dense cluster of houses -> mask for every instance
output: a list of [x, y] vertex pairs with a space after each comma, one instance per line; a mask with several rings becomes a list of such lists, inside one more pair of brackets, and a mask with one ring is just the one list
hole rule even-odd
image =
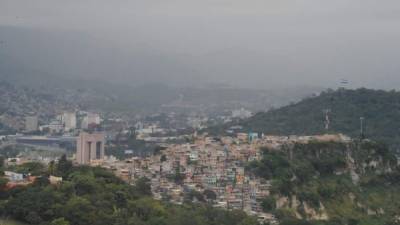
[[260, 160], [262, 156], [261, 147], [266, 147], [278, 149], [283, 145], [299, 142], [304, 143], [311, 141], [349, 141], [347, 137], [340, 135], [306, 136], [268, 136], [251, 133], [239, 133], [234, 137], [225, 137], [217, 138], [205, 136], [196, 137], [192, 143], [178, 144], [171, 144], [159, 154], [144, 158], [133, 158], [122, 161], [111, 159], [105, 160], [102, 165], [115, 171], [117, 175], [130, 183], [141, 177], [146, 177], [151, 181], [152, 191], [155, 198], [167, 200], [179, 204], [185, 201], [209, 201], [216, 207], [224, 208], [229, 210], [238, 209], [271, 221], [275, 221], [273, 215], [262, 213], [261, 201], [270, 194], [270, 182], [256, 177], [246, 171], [246, 165], [253, 160]]

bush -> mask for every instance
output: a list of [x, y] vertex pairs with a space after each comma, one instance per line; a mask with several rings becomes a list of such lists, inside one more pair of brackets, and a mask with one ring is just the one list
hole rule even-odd
[[300, 192], [298, 195], [300, 201], [308, 203], [311, 207], [315, 208], [319, 208], [320, 204], [320, 196], [316, 193], [309, 191], [307, 192]]
[[264, 212], [270, 212], [276, 209], [276, 201], [274, 197], [270, 196], [265, 198], [264, 198], [261, 203], [261, 206]]

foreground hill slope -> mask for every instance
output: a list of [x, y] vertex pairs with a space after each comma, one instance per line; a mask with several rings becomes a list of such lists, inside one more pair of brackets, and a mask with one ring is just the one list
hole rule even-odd
[[350, 90], [340, 89], [336, 91], [326, 91], [317, 96], [305, 99], [297, 103], [266, 112], [259, 113], [249, 119], [227, 125], [225, 129], [233, 125], [239, 125], [243, 126], [243, 131], [262, 132], [266, 134], [283, 135], [308, 135], [325, 133], [325, 119], [324, 110], [330, 109], [329, 117], [330, 125], [328, 132], [340, 132], [355, 137], [360, 136], [360, 117], [365, 117], [365, 133], [368, 138], [384, 141], [393, 147], [400, 146], [400, 92], [364, 89]]
[[400, 224], [400, 195], [398, 191], [400, 183], [400, 170], [397, 159], [384, 144], [368, 141], [352, 141], [347, 143], [341, 142], [320, 142], [298, 143], [277, 149], [265, 148], [262, 160], [250, 163], [247, 169], [251, 173], [270, 181], [271, 187], [271, 195], [263, 200], [262, 206], [265, 212], [272, 213], [280, 220], [282, 225], [348, 225], [352, 224], [363, 225], [390, 225]]

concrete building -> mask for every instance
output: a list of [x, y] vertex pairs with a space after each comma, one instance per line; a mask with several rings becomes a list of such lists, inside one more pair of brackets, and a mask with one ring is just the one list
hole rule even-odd
[[80, 164], [89, 164], [94, 161], [100, 161], [104, 159], [104, 150], [105, 138], [105, 134], [100, 132], [98, 133], [90, 133], [82, 132], [79, 136], [77, 140], [77, 148], [76, 159], [79, 165]]
[[232, 111], [232, 117], [234, 118], [238, 118], [243, 119], [248, 118], [252, 116], [252, 112], [247, 110], [243, 108], [235, 110]]
[[11, 171], [5, 171], [4, 174], [7, 179], [13, 182], [19, 181], [23, 181], [24, 179], [24, 175], [20, 173], [16, 173]]
[[63, 125], [64, 125], [64, 129], [65, 131], [69, 131], [73, 129], [76, 129], [77, 121], [76, 117], [76, 113], [74, 112], [65, 112], [61, 115], [60, 116], [60, 120]]
[[87, 113], [87, 114], [83, 119], [81, 124], [81, 128], [84, 129], [88, 129], [91, 124], [99, 125], [101, 123], [101, 119], [99, 114], [93, 113]]
[[38, 117], [36, 116], [29, 116], [25, 117], [25, 130], [28, 132], [37, 131], [38, 129]]
[[64, 128], [64, 125], [58, 120], [54, 120], [49, 123], [49, 124], [41, 126], [40, 126], [39, 130], [42, 131], [47, 131], [52, 134], [54, 134], [62, 132]]

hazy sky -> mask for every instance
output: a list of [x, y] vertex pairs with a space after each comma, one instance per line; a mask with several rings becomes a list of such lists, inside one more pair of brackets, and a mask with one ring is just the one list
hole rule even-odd
[[189, 84], [204, 82], [229, 83], [234, 85], [263, 88], [287, 85], [320, 85], [335, 88], [341, 79], [348, 79], [352, 86], [363, 86], [381, 88], [396, 88], [400, 86], [400, 0], [395, 0], [0, 0], [0, 60], [7, 61], [7, 66], [25, 67], [25, 71], [33, 70], [56, 75], [67, 76], [100, 77], [119, 82], [139, 83], [157, 81], [170, 83]]

